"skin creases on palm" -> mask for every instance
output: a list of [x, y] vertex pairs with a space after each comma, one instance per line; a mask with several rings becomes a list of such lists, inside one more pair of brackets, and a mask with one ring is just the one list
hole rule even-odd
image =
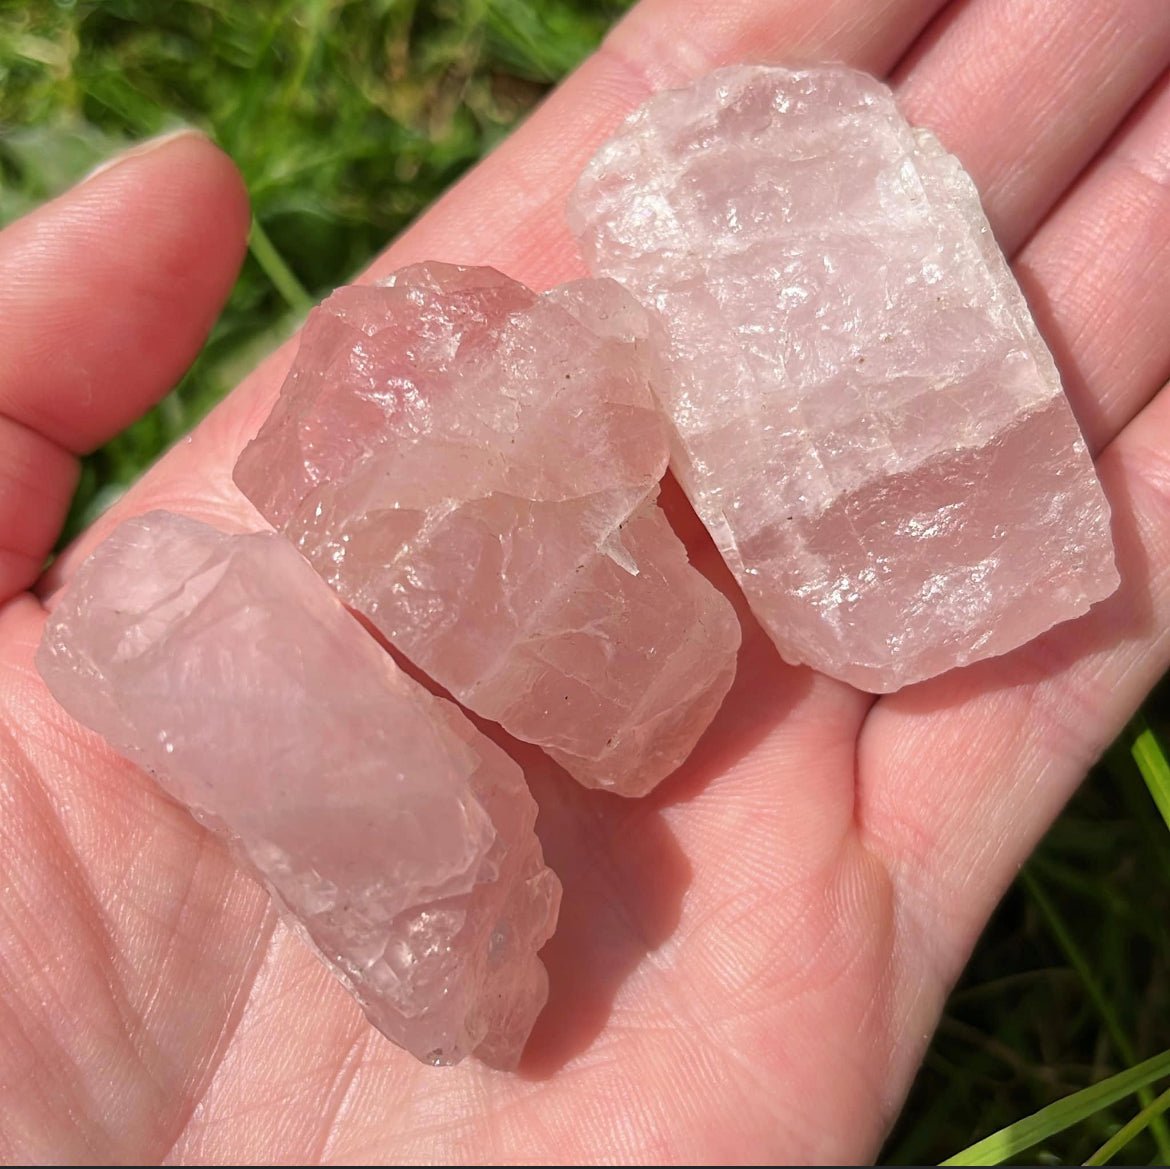
[[[642, 0], [608, 41], [515, 135], [372, 265], [375, 273], [427, 258], [492, 264], [537, 288], [580, 274], [561, 216], [566, 193], [595, 146], [646, 93], [736, 59], [843, 59], [892, 77], [911, 120], [933, 127], [973, 174], [1059, 364], [1112, 505], [1123, 588], [1089, 615], [1013, 653], [879, 700], [783, 663], [747, 617], [738, 681], [716, 724], [682, 772], [651, 798], [633, 803], [577, 788], [517, 746], [539, 802], [546, 857], [566, 885], [560, 929], [545, 951], [553, 993], [518, 1074], [500, 1074], [471, 1061], [443, 1073], [420, 1067], [380, 1038], [211, 837], [51, 703], [31, 666], [48, 594], [117, 519], [161, 505], [228, 527], [247, 520], [229, 469], [268, 409], [290, 355], [275, 354], [27, 592], [54, 540], [74, 479], [72, 452], [94, 447], [167, 391], [193, 356], [227, 292], [245, 245], [247, 205], [231, 163], [202, 138], [187, 135], [120, 163], [0, 234], [0, 588], [0, 784], [4, 899], [0, 900], [1, 1155], [7, 1159], [138, 1160], [854, 1160], [872, 1157], [903, 1099], [947, 992], [1003, 888], [1089, 766], [1168, 664], [1170, 607], [1169, 400], [1159, 393], [1170, 369], [1170, 265], [1153, 261], [1170, 245], [1170, 8], [1159, 0], [892, 0], [879, 7], [860, 0]], [[736, 597], [686, 506], [668, 492], [667, 506], [698, 564]]]

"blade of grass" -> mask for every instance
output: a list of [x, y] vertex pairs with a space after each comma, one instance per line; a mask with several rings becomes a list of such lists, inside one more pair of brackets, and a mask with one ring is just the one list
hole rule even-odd
[[[1150, 874], [1150, 879], [1160, 881], [1163, 889], [1170, 889], [1170, 835], [1162, 818], [1149, 815], [1150, 790], [1132, 753], [1133, 742], [1146, 720], [1141, 715], [1137, 727], [1128, 731], [1123, 742], [1117, 745], [1118, 752], [1124, 749], [1130, 766], [1118, 785], [1118, 790], [1124, 802], [1124, 814], [1128, 823], [1135, 826], [1139, 835], [1131, 847], [1141, 850], [1142, 855], [1150, 857], [1151, 867], [1157, 870]], [[1143, 901], [1131, 907], [1148, 922], [1149, 905]]]
[[[1091, 966], [1048, 894], [1029, 869], [1025, 868], [1020, 875], [1020, 883], [1040, 912], [1052, 934], [1076, 972], [1099, 1015], [1122, 1062], [1131, 1066], [1136, 1063], [1137, 1054], [1107, 994], [1095, 975]], [[1162, 1162], [1170, 1165], [1170, 1127], [1158, 1116], [1151, 1128]], [[1152, 1094], [1146, 1087], [1139, 1090], [1139, 1100], [1144, 1109], [1153, 1102]]]
[[1146, 724], [1140, 731], [1132, 744], [1131, 752], [1155, 803], [1166, 825], [1170, 829], [1170, 765], [1154, 731]]
[[265, 274], [289, 307], [300, 316], [306, 314], [313, 305], [313, 300], [284, 260], [258, 221], [253, 219], [248, 244], [249, 250]]
[[1098, 1166], [1106, 1164], [1157, 1118], [1170, 1107], [1170, 1089], [1168, 1089], [1145, 1107], [1084, 1162], [1084, 1166]]
[[1166, 1051], [1138, 1065], [1055, 1102], [1039, 1111], [996, 1132], [943, 1161], [941, 1165], [982, 1166], [1000, 1165], [1039, 1143], [1069, 1128], [1104, 1108], [1170, 1075], [1170, 1051]]

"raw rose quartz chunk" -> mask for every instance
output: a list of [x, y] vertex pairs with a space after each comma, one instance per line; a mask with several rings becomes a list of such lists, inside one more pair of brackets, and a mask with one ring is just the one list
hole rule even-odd
[[52, 610], [36, 662], [53, 695], [71, 715], [154, 775], [169, 794], [227, 837], [261, 875], [277, 903], [358, 999], [374, 1026], [429, 1064], [453, 1063], [472, 1051], [500, 1066], [514, 1063], [547, 996], [546, 973], [535, 954], [554, 928], [560, 890], [533, 832], [536, 809], [517, 766], [448, 702], [433, 697], [399, 670], [285, 541], [273, 534], [231, 536], [184, 517], [156, 512], [124, 524], [85, 562]]
[[1116, 588], [1108, 508], [1052, 362], [990, 231], [972, 181], [929, 133], [910, 129], [886, 87], [864, 74], [833, 66], [800, 70], [749, 66], [719, 70], [686, 90], [659, 94], [638, 111], [588, 165], [571, 201], [570, 218], [593, 272], [614, 277], [663, 317], [669, 334], [668, 375], [655, 386], [673, 425], [673, 468], [782, 654], [866, 689], [883, 692], [1010, 649], [1081, 612]]
[[612, 281], [582, 281], [539, 295], [495, 271], [430, 263], [402, 270], [380, 286], [349, 286], [333, 294], [308, 320], [295, 364], [274, 412], [236, 465], [235, 480], [266, 517], [290, 538], [348, 604], [366, 616], [389, 641], [466, 706], [547, 751], [582, 783], [641, 795], [682, 763], [714, 715], [732, 680], [740, 630], [729, 603], [692, 566], [655, 501], [669, 453], [666, 428], [649, 389], [651, 351], [647, 314]]

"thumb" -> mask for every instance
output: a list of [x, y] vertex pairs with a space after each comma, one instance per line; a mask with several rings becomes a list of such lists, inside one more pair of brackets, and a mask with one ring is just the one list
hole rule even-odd
[[130, 423], [170, 390], [197, 353], [228, 294], [244, 254], [250, 214], [243, 183], [231, 161], [202, 134], [184, 130], [144, 144], [112, 160], [68, 192], [0, 232], [0, 604], [35, 581], [61, 528], [77, 478], [77, 455], [95, 447]]

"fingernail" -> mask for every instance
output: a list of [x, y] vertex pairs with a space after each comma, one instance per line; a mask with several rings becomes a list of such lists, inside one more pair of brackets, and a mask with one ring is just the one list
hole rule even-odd
[[149, 139], [102, 162], [86, 174], [77, 185], [83, 184], [122, 165], [126, 162], [149, 154], [179, 139], [188, 138], [206, 138], [205, 134], [194, 128], [184, 127]]

